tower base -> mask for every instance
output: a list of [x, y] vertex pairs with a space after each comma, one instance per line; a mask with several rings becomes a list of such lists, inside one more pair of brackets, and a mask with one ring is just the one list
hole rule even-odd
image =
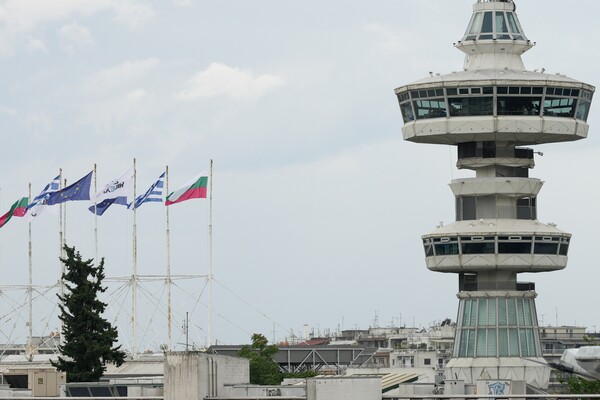
[[549, 386], [550, 373], [551, 369], [544, 358], [538, 357], [521, 358], [513, 357], [503, 357], [501, 358], [454, 358], [449, 361], [445, 369], [445, 373], [446, 379], [461, 380], [468, 384], [476, 384], [478, 380], [484, 379], [521, 381], [525, 381], [527, 384], [540, 389], [545, 389]]

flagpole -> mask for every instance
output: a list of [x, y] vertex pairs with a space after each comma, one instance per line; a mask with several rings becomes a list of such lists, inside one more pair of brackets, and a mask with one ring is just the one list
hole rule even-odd
[[137, 315], [137, 286], [138, 282], [137, 271], [137, 239], [136, 232], [137, 228], [136, 223], [136, 158], [133, 159], [134, 176], [133, 199], [133, 233], [132, 237], [133, 241], [133, 246], [132, 253], [133, 251], [132, 280], [132, 354], [132, 358], [135, 359], [137, 355], [136, 331]]
[[[64, 282], [62, 278], [63, 274], [63, 268], [62, 270], [63, 262], [59, 259], [63, 257], [62, 238], [63, 234], [62, 229], [62, 213], [63, 203], [58, 204], [58, 254], [59, 258], [58, 263], [60, 270], [60, 276], [58, 279], [58, 291], [61, 297], [65, 294], [65, 289]], [[62, 190], [62, 167], [58, 171], [58, 190]], [[59, 342], [61, 345], [64, 344], [63, 325], [62, 321], [60, 321], [60, 333]]]
[[[33, 362], [33, 345], [32, 338], [33, 334], [32, 329], [33, 317], [32, 294], [33, 289], [32, 268], [32, 235], [31, 220], [28, 224], [28, 230], [29, 242], [28, 246], [29, 268], [28, 302], [29, 309], [28, 334], [27, 357], [29, 362]], [[29, 184], [29, 196], [28, 203], [31, 203], [32, 198], [31, 191], [31, 181]]]
[[[59, 208], [59, 251], [60, 259], [64, 258], [64, 224], [63, 219], [66, 218], [66, 203], [60, 203]], [[61, 298], [65, 295], [65, 283], [63, 278], [65, 271], [65, 266], [61, 259], [60, 264], [59, 290]], [[64, 185], [63, 187], [62, 168], [60, 168], [59, 173], [59, 190], [62, 190], [66, 185], [66, 178], [64, 181]], [[64, 325], [61, 319], [60, 339], [59, 341], [62, 346], [65, 342], [64, 343], [63, 327]]]
[[[0, 205], [1, 203], [1, 195], [2, 191], [1, 193], [1, 187], [0, 190]], [[2, 248], [0, 244], [0, 252]], [[0, 254], [1, 256], [1, 252]]]
[[211, 158], [210, 163], [210, 178], [209, 211], [209, 233], [208, 241], [209, 239], [208, 247], [209, 245], [208, 254], [208, 274], [209, 294], [208, 317], [208, 346], [210, 347], [212, 344], [212, 283], [213, 279], [212, 270], [212, 206], [213, 184], [213, 161]]
[[[171, 287], [172, 283], [171, 278], [171, 267], [170, 244], [170, 228], [169, 211], [169, 207], [165, 207], [166, 209], [166, 252], [167, 256], [166, 273], [167, 294], [168, 322], [168, 349], [172, 351], [172, 320], [171, 297]], [[166, 194], [169, 195], [169, 181], [168, 164], [165, 168], [165, 174]]]
[[[62, 219], [63, 217], [63, 203], [60, 203], [59, 206], [59, 257], [63, 257], [63, 229], [62, 231], [63, 225]], [[63, 182], [62, 177], [62, 168], [60, 168], [59, 171], [59, 190], [62, 190], [63, 186], [62, 187]], [[59, 266], [62, 266], [62, 263], [59, 259]], [[62, 283], [62, 274], [60, 280]], [[61, 294], [62, 296], [63, 292], [61, 289]], [[62, 285], [61, 288], [62, 290]]]
[[[64, 209], [63, 228], [63, 248], [65, 244], [66, 246], [67, 236], [67, 205], [65, 201], [64, 205]], [[65, 177], [64, 182], [64, 187], [67, 187], [67, 180]], [[64, 263], [63, 266], [63, 273], [65, 269]], [[63, 251], [64, 253], [64, 248]]]
[[[97, 198], [95, 194], [94, 196], [94, 245], [95, 249], [94, 262], [95, 266], [98, 266], [98, 226], [97, 221], [98, 223], [97, 212]], [[95, 163], [93, 168], [94, 184], [94, 194], [97, 193], [97, 164]]]

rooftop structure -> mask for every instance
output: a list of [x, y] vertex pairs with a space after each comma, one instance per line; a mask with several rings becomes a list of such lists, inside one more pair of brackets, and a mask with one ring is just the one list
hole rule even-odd
[[595, 87], [563, 75], [527, 70], [520, 56], [534, 46], [525, 34], [517, 16], [515, 3], [510, 0], [478, 0], [473, 7], [473, 14], [463, 37], [454, 46], [466, 55], [463, 71], [442, 75], [433, 75], [395, 90], [404, 122], [402, 130], [405, 140], [417, 143], [453, 145], [458, 147], [457, 168], [475, 171], [475, 178], [453, 180], [449, 185], [455, 197], [456, 222], [422, 236], [427, 267], [433, 271], [459, 274], [459, 306], [453, 358], [447, 365], [446, 376], [473, 384], [481, 377], [520, 380], [539, 388], [547, 388], [550, 372], [543, 359], [535, 303], [535, 284], [517, 282], [518, 273], [557, 271], [566, 267], [571, 234], [537, 220], [537, 198], [543, 184], [542, 180], [528, 176], [534, 165], [534, 150], [523, 146], [580, 140], [588, 136], [587, 119]]

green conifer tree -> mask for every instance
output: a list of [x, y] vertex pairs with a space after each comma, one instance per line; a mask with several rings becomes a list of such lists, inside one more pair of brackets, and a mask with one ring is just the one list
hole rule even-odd
[[90, 382], [99, 381], [106, 369], [106, 363], [113, 363], [119, 366], [124, 362], [125, 354], [119, 347], [114, 345], [118, 337], [117, 329], [102, 317], [107, 304], [98, 299], [98, 295], [107, 289], [101, 285], [104, 278], [104, 258], [96, 268], [91, 260], [82, 260], [80, 253], [76, 251], [74, 247], [65, 246], [66, 258], [60, 258], [65, 267], [65, 272], [62, 277], [65, 282], [66, 292], [62, 295], [58, 295], [60, 302], [59, 306], [61, 313], [59, 317], [63, 324], [62, 330], [63, 342], [59, 347], [60, 355], [57, 362], [51, 362], [58, 370], [66, 372], [68, 382]]
[[278, 347], [275, 345], [268, 345], [268, 341], [264, 335], [260, 334], [252, 334], [252, 345], [247, 345], [242, 347], [238, 354], [239, 356], [250, 360], [250, 383], [261, 385], [279, 385], [282, 381], [282, 375], [279, 370], [279, 366], [273, 358], [278, 353]]

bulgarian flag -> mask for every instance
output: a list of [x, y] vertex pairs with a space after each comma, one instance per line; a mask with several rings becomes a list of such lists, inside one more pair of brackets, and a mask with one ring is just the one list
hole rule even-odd
[[204, 172], [187, 183], [167, 196], [165, 204], [167, 206], [185, 201], [190, 199], [201, 198], [207, 198], [207, 189], [208, 177], [206, 173]]
[[10, 209], [7, 213], [0, 217], [0, 228], [4, 226], [13, 216], [18, 217], [22, 217], [26, 214], [28, 202], [28, 197], [23, 197], [12, 205]]

